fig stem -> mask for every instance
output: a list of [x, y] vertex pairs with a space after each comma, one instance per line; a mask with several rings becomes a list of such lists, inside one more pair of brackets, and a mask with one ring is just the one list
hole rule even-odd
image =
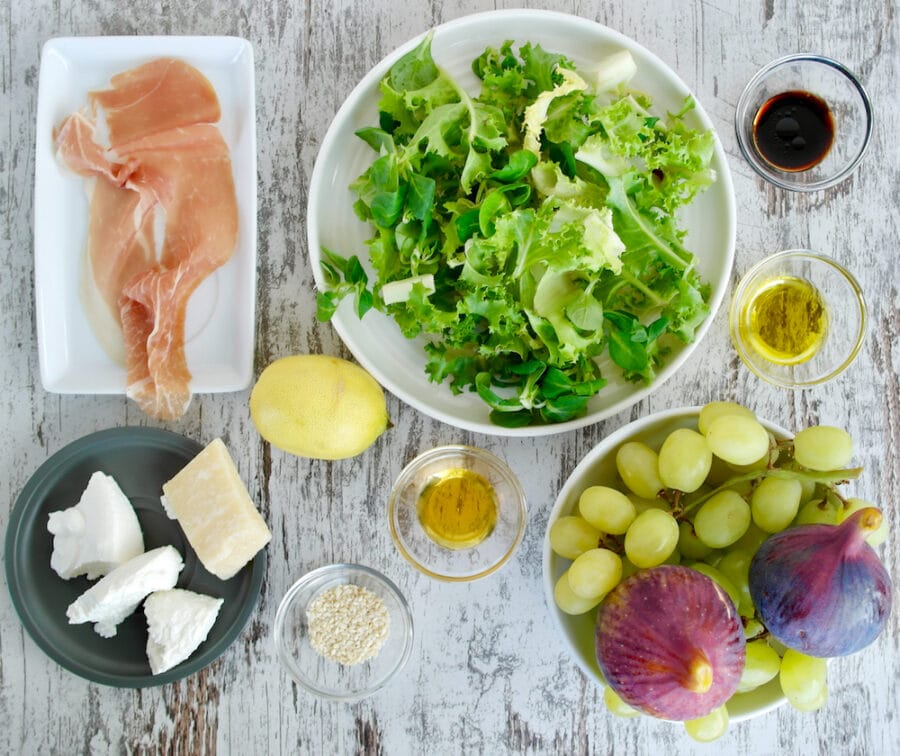
[[862, 467], [828, 471], [796, 470], [777, 468], [752, 471], [732, 477], [717, 487], [684, 506], [678, 517], [682, 518], [701, 505], [714, 495], [736, 484], [762, 478], [771, 477], [776, 479], [807, 481], [831, 487], [859, 477], [862, 472]]
[[862, 510], [858, 520], [858, 528], [866, 535], [878, 529], [883, 521], [883, 514], [877, 507], [867, 507]]
[[699, 694], [706, 693], [712, 685], [713, 679], [713, 669], [706, 657], [702, 652], [698, 652], [691, 661], [687, 671], [688, 673], [684, 683], [684, 687], [691, 692]]

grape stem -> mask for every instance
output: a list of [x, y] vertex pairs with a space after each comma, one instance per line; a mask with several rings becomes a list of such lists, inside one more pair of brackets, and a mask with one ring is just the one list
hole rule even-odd
[[849, 505], [848, 501], [832, 488], [829, 488], [825, 493], [826, 499], [829, 500], [840, 509], [847, 509]]
[[620, 556], [624, 555], [624, 545], [621, 539], [609, 534], [602, 534], [598, 541], [598, 548], [604, 548], [617, 554]]
[[810, 482], [827, 486], [830, 492], [834, 486], [849, 482], [849, 480], [858, 478], [863, 471], [862, 467], [828, 471], [796, 470], [777, 468], [762, 470], [756, 470], [733, 477], [729, 479], [716, 488], [696, 499], [689, 504], [685, 505], [677, 517], [681, 519], [716, 494], [737, 484], [768, 477], [786, 480], [794, 480]]

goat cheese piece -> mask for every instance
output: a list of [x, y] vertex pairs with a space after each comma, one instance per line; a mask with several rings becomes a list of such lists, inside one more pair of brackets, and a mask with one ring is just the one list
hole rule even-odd
[[173, 588], [184, 565], [180, 553], [173, 546], [162, 546], [135, 557], [113, 570], [81, 595], [67, 608], [67, 615], [70, 624], [93, 622], [95, 631], [104, 638], [116, 636], [117, 625], [132, 613], [149, 593]]
[[53, 536], [53, 549], [50, 561], [51, 568], [62, 578], [67, 580], [82, 575], [91, 580], [106, 574], [144, 551], [143, 535], [134, 508], [111, 476], [99, 471], [92, 475], [77, 504], [67, 509], [50, 513], [47, 525], [48, 530]]
[[144, 612], [148, 626], [147, 654], [152, 673], [159, 674], [175, 666], [188, 658], [207, 637], [217, 618], [223, 599], [209, 596], [182, 589], [172, 589], [151, 593], [144, 603]]
[[173, 478], [163, 485], [164, 506], [170, 517], [174, 515], [199, 559], [208, 571], [223, 580], [230, 579], [270, 541], [271, 534], [264, 520], [258, 511], [241, 479], [234, 463], [221, 439], [215, 439]]

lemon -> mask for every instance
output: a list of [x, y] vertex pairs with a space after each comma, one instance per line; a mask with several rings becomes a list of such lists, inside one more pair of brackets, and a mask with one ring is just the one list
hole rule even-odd
[[372, 376], [356, 364], [336, 357], [321, 355], [295, 355], [276, 360], [263, 370], [251, 393], [250, 402], [251, 418], [261, 436], [279, 449], [303, 457], [332, 460], [352, 457], [366, 450], [389, 426], [384, 391]]

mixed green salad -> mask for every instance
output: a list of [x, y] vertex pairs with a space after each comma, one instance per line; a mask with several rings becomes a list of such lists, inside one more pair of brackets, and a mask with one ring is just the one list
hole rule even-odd
[[685, 248], [675, 212], [713, 182], [714, 133], [687, 128], [683, 118], [694, 106], [690, 97], [678, 113], [654, 114], [649, 96], [627, 88], [636, 64], [625, 49], [600, 62], [591, 74], [578, 72], [567, 58], [532, 44], [487, 49], [471, 65], [482, 87], [474, 98], [433, 61], [430, 35], [395, 63], [380, 83], [379, 124], [356, 132], [376, 153], [371, 166], [352, 183], [356, 214], [375, 228], [367, 247], [373, 282], [357, 257], [321, 250], [327, 288], [318, 294], [318, 319], [328, 321], [342, 298], [353, 295], [360, 318], [372, 307], [391, 315], [407, 338], [426, 337], [426, 371], [433, 382], [448, 382], [454, 393], [474, 390], [491, 408], [491, 421], [506, 427], [562, 422], [585, 414], [588, 400], [606, 385], [597, 358], [604, 354], [629, 380], [650, 383], [674, 344], [690, 342], [709, 312], [709, 287], [697, 272], [693, 254]]

